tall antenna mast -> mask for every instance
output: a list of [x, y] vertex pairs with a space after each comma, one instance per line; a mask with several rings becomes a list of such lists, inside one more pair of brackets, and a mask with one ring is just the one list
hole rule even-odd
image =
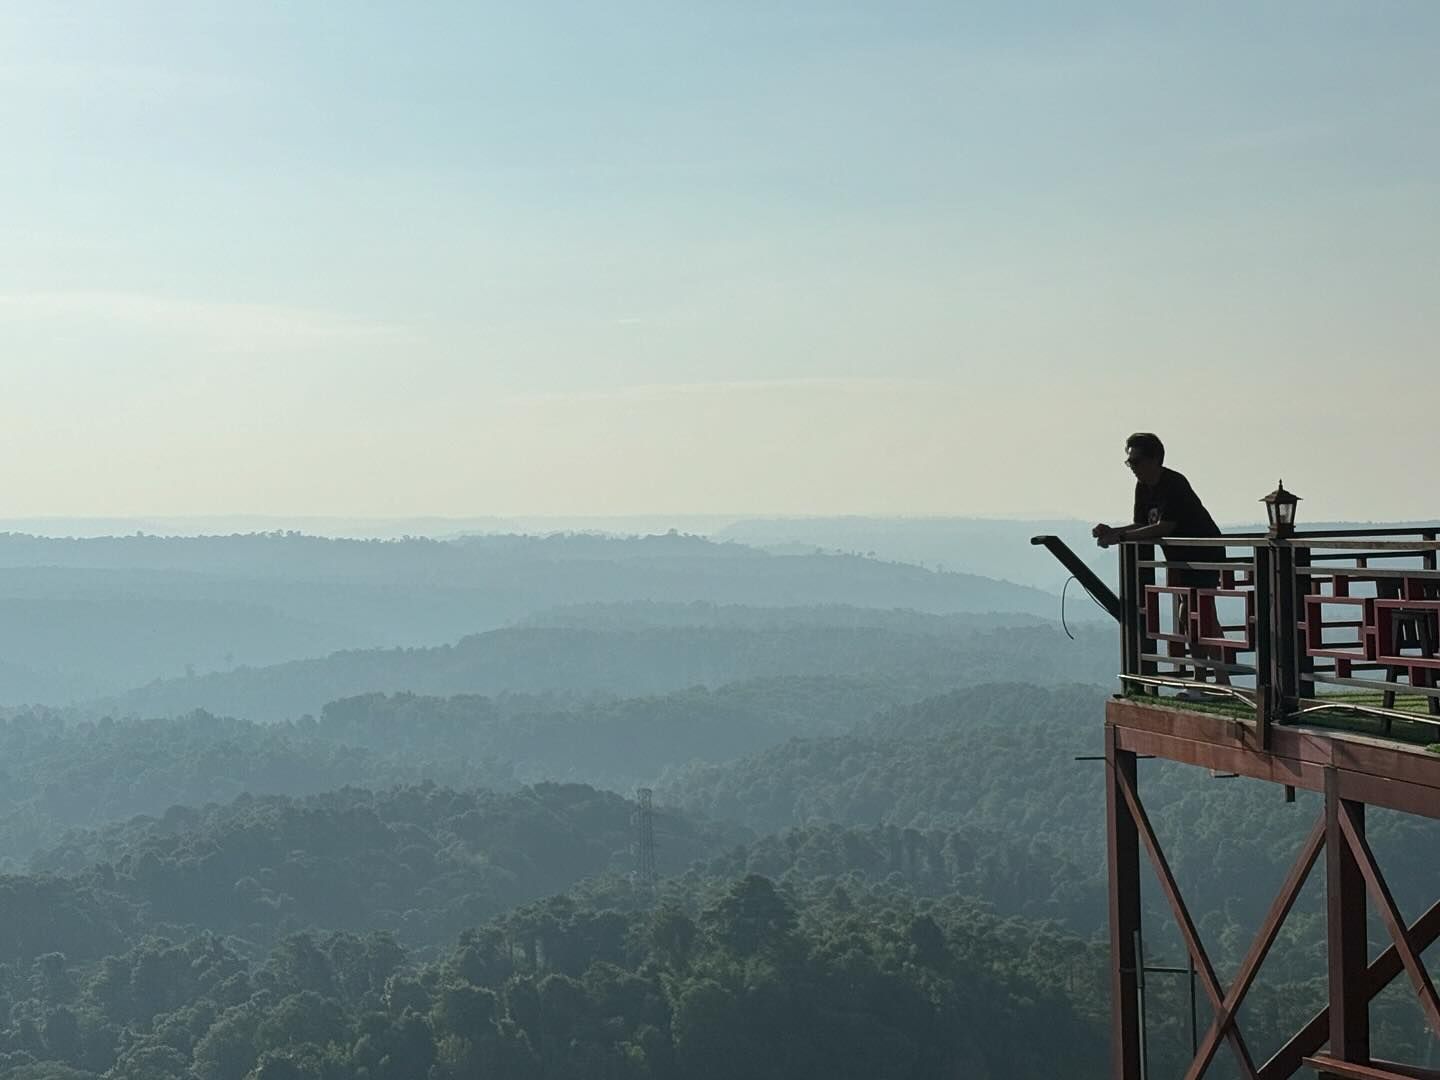
[[653, 790], [649, 788], [638, 788], [636, 792], [636, 808], [632, 816], [635, 835], [633, 850], [636, 857], [635, 879], [641, 890], [648, 896], [653, 896], [657, 885], [656, 854], [653, 814]]

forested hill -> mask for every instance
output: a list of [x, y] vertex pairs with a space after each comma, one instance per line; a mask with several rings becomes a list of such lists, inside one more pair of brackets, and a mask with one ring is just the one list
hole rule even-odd
[[[345, 789], [304, 799], [242, 796], [227, 805], [170, 808], [165, 814], [73, 833], [31, 858], [32, 875], [0, 878], [7, 919], [0, 960], [30, 959], [58, 950], [77, 960], [96, 960], [153, 934], [237, 934], [250, 941], [269, 942], [297, 929], [389, 930], [411, 945], [444, 943], [485, 918], [597, 876], [632, 870], [632, 801], [584, 786], [545, 784], [508, 793], [458, 790], [428, 784], [377, 791]], [[745, 838], [743, 831], [716, 825], [694, 826], [685, 816], [659, 810], [655, 829], [663, 838], [659, 869], [671, 875]]]
[[608, 1080], [897, 1080], [962, 1076], [970, 1080], [1050, 1080], [1060, 1059], [1069, 1080], [1097, 1080], [1104, 1075], [1103, 1027], [1096, 1014], [1101, 965], [1084, 944], [1040, 926], [994, 919], [965, 901], [917, 902], [905, 893], [823, 882], [816, 888], [783, 889], [761, 876], [725, 880], [692, 878], [669, 888], [660, 907], [640, 911], [624, 887], [580, 889], [469, 927], [447, 950], [418, 964], [389, 933], [297, 933], [283, 938], [256, 964], [240, 942], [204, 935], [180, 944], [152, 937], [95, 965], [78, 966], [60, 953], [45, 954], [31, 964], [0, 965], [0, 1076], [18, 1080], [385, 1080], [604, 1078]]
[[[948, 1048], [921, 1076], [949, 1075], [947, 1063], [996, 1080], [1029, 1075], [1028, 1057], [991, 1058], [1003, 1044], [968, 1026], [974, 1018], [1046, 1045], [1052, 1067], [1055, 1042], [1086, 1061], [1104, 1001], [1093, 943], [1104, 932], [1103, 771], [1093, 760], [1106, 692], [1083, 686], [980, 685], [908, 705], [827, 716], [794, 708], [805, 682], [782, 680], [772, 698], [763, 682], [645, 702], [556, 702], [391, 697], [342, 700], [310, 722], [270, 725], [213, 719], [61, 725], [37, 714], [8, 722], [4, 794], [18, 796], [6, 819], [19, 828], [50, 811], [110, 815], [173, 790], [193, 804], [49, 837], [0, 883], [6, 928], [0, 946], [0, 1077], [38, 1060], [138, 1080], [243, 1080], [265, 1053], [289, 1056], [271, 1075], [375, 1080], [382, 1058], [448, 1063], [434, 1077], [462, 1076], [512, 1049], [539, 1080], [556, 1068], [603, 1067], [616, 1077], [693, 1079], [675, 1064], [706, 1016], [717, 1046], [765, 1057], [784, 1045], [829, 1075], [852, 1075], [827, 1055], [832, 1042], [864, 1031], [856, 1056], [878, 1038], [919, 1069], [923, 1047]], [[1211, 778], [1205, 770], [1143, 762], [1140, 785], [1175, 872], [1200, 916], [1222, 979], [1229, 978], [1316, 808], [1313, 796], [1287, 806], [1269, 785]], [[589, 723], [660, 740], [688, 714], [710, 728], [719, 708], [826, 735], [791, 739], [734, 762], [674, 770], [657, 792], [662, 904], [652, 913], [623, 873], [634, 865], [629, 801], [576, 783], [476, 792], [463, 777], [497, 739], [556, 754]], [[1324, 890], [1312, 880], [1258, 988], [1250, 1033], [1261, 1046], [1314, 1010]], [[1404, 911], [1432, 897], [1433, 873], [1414, 853], [1434, 847], [1434, 824], [1377, 812], [1366, 823]], [[1169, 1070], [1188, 1044], [1178, 983], [1154, 990], [1155, 1061]], [[358, 787], [296, 797], [205, 796], [274, 782], [342, 785], [346, 775], [375, 778]], [[1184, 955], [1155, 895], [1147, 900], [1147, 939], [1156, 958]], [[1376, 1003], [1377, 1021], [1409, 1058], [1418, 1037], [1394, 1005]], [[446, 1015], [450, 990], [486, 1007], [463, 1038]], [[763, 1017], [786, 1008], [807, 1037], [764, 1028]], [[975, 990], [1004, 1004], [990, 1013], [969, 999]]]
[[1100, 771], [1074, 759], [1097, 751], [1107, 695], [1100, 687], [1072, 685], [1048, 688], [1016, 683], [998, 683], [963, 689], [881, 713], [844, 734], [792, 740], [736, 761], [674, 770], [660, 783], [657, 795], [680, 807], [764, 831], [822, 822], [853, 824], [887, 823], [910, 828], [994, 827], [1028, 844], [1054, 844], [1080, 852], [1088, 861], [1104, 806]]
[[561, 606], [631, 602], [776, 606], [845, 605], [945, 614], [998, 612], [1054, 618], [1058, 600], [1048, 593], [994, 579], [840, 554], [773, 555], [734, 543], [718, 544], [694, 537], [494, 537], [452, 542], [335, 540], [289, 534], [194, 538], [136, 537], [72, 540], [0, 534], [0, 703], [62, 704], [124, 691], [152, 680], [321, 657], [343, 650], [441, 645]]
[[348, 786], [373, 787], [427, 781], [460, 787], [514, 788], [519, 781], [571, 780], [607, 786], [625, 793], [656, 778], [666, 766], [693, 761], [726, 761], [799, 735], [845, 731], [909, 694], [907, 687], [855, 679], [786, 677], [642, 698], [576, 698], [560, 694], [436, 697], [407, 694], [358, 696], [326, 704], [318, 717], [294, 723], [261, 723], [198, 712], [170, 719], [84, 721], [48, 710], [24, 710], [0, 719], [0, 867], [22, 864], [35, 849], [50, 845], [67, 829], [162, 812], [172, 806], [227, 802], [241, 794], [306, 796]]
[[[692, 762], [725, 763], [801, 736], [836, 735], [865, 727], [875, 715], [922, 695], [920, 688], [903, 680], [848, 676], [780, 677], [632, 698], [558, 694], [436, 697], [405, 693], [361, 695], [328, 703], [316, 717], [292, 722], [262, 723], [197, 712], [174, 718], [94, 721], [47, 710], [22, 710], [0, 718], [0, 867], [54, 841], [62, 831], [142, 814], [158, 815], [172, 805], [226, 802], [240, 794], [305, 796], [349, 785], [369, 787], [426, 781], [457, 786], [513, 787], [518, 782], [564, 780], [601, 785], [627, 794], [638, 784], [650, 784], [666, 770]], [[977, 710], [992, 707], [977, 696]]]
[[449, 647], [341, 652], [325, 658], [161, 682], [92, 705], [91, 712], [146, 716], [177, 715], [196, 709], [256, 719], [274, 720], [316, 713], [330, 700], [367, 693], [405, 691], [431, 695], [567, 692], [636, 696], [778, 676], [845, 676], [901, 682], [913, 690], [911, 701], [949, 688], [997, 680], [1030, 678], [1045, 683], [1107, 681], [1113, 672], [1114, 635], [1105, 629], [1085, 630], [1072, 643], [1051, 625], [984, 631], [964, 629], [920, 633], [871, 627], [800, 626], [753, 629], [686, 627], [613, 631], [520, 626], [468, 637]]
[[[477, 920], [606, 874], [624, 878], [634, 867], [632, 801], [582, 785], [541, 784], [511, 792], [461, 791], [427, 783], [376, 791], [352, 788], [304, 798], [242, 796], [227, 804], [181, 807], [92, 829], [77, 829], [28, 859], [28, 874], [0, 878], [10, 922], [0, 946], [0, 961], [29, 960], [58, 949], [78, 961], [98, 958], [154, 934], [223, 933], [266, 944], [295, 929], [388, 929], [409, 945], [443, 944]], [[1035, 850], [1018, 859], [1008, 850], [1013, 838], [992, 829], [910, 830], [887, 826], [818, 826], [759, 837], [729, 824], [703, 822], [661, 805], [654, 814], [658, 870], [664, 876], [723, 881], [753, 873], [790, 882], [887, 883], [919, 897], [967, 896], [1006, 915], [1054, 919], [1057, 913], [1046, 893], [1066, 871]]]
[[161, 816], [169, 807], [227, 803], [243, 794], [306, 796], [351, 786], [376, 788], [430, 782], [458, 787], [515, 788], [511, 766], [480, 754], [445, 754], [436, 740], [359, 746], [333, 736], [322, 725], [267, 725], [197, 713], [182, 718], [125, 722], [72, 722], [42, 709], [0, 719], [0, 871], [23, 867], [34, 851], [57, 843], [67, 830], [101, 825], [139, 815]]
[[[1009, 859], [1033, 892], [1023, 911], [1059, 918], [1083, 934], [1104, 928], [1105, 856], [1103, 766], [1091, 758], [1100, 753], [1105, 692], [1097, 688], [995, 685], [966, 689], [889, 711], [845, 734], [792, 740], [737, 761], [675, 770], [657, 787], [657, 798], [688, 812], [733, 822], [767, 833], [795, 826], [884, 824], [902, 829], [960, 831], [998, 845], [980, 859]], [[1214, 778], [1207, 770], [1155, 760], [1141, 763], [1140, 782], [1149, 812], [1187, 897], [1221, 940], [1216, 956], [1236, 962], [1317, 812], [1317, 795], [1301, 792], [1295, 805], [1284, 803], [1274, 785], [1256, 781]], [[1440, 823], [1376, 809], [1366, 826], [1403, 906], [1416, 908], [1434, 899], [1433, 867], [1412, 853], [1432, 849], [1440, 838]], [[1162, 901], [1152, 896], [1154, 917], [1167, 921]], [[1318, 899], [1313, 880], [1306, 903]]]

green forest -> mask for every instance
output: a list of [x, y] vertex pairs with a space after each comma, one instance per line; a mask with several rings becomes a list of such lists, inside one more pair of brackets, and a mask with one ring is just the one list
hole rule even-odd
[[[440, 646], [339, 652], [137, 685], [122, 694], [67, 702], [10, 697], [0, 709], [0, 1078], [208, 1080], [612, 1077], [741, 1080], [1105, 1077], [1108, 1051], [1102, 768], [1095, 761], [1116, 638], [1100, 624], [1062, 628], [1026, 612], [917, 612], [898, 604], [737, 604], [641, 593], [629, 600], [537, 606], [521, 620]], [[1233, 969], [1317, 807], [1310, 797], [1288, 805], [1268, 786], [1145, 761], [1139, 783], [1224, 980]], [[1324, 998], [1322, 895], [1311, 881], [1246, 1010], [1246, 1033], [1259, 1056], [1305, 1020]], [[1415, 855], [1440, 839], [1429, 824], [1376, 812], [1370, 836], [1407, 911], [1433, 898], [1433, 873]], [[1180, 1068], [1192, 1038], [1186, 983], [1172, 978], [1150, 988], [1147, 1024], [1153, 1075]], [[1432, 1051], [1410, 1003], [1397, 995], [1376, 1005], [1376, 1041], [1390, 1056], [1423, 1061]], [[1183, 961], [1183, 948], [1156, 888], [1146, 894], [1147, 958], [1156, 965]], [[643, 869], [638, 789], [653, 789], [654, 880]], [[650, 555], [609, 541], [574, 547], [597, 565]], [[158, 541], [113, 549], [157, 558]], [[707, 547], [695, 559], [752, 558]], [[198, 550], [181, 543], [177, 567]]]
[[1397, 1080], [1440, 1080], [1440, 522], [1418, 491], [1440, 451], [1433, 387], [1440, 365], [1440, 0], [1016, 1], [944, 0], [0, 0], [0, 1080]]

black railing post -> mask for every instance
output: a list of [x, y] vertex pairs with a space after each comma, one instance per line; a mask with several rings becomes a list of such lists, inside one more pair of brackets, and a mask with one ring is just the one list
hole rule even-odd
[[[1146, 543], [1135, 544], [1135, 580], [1134, 593], [1137, 616], [1137, 630], [1139, 645], [1137, 656], [1154, 655], [1157, 651], [1157, 642], [1145, 635], [1145, 587], [1156, 582], [1156, 570], [1152, 567], [1142, 566], [1141, 563], [1155, 561], [1155, 545]], [[1159, 670], [1156, 661], [1139, 659], [1139, 671], [1140, 675], [1155, 676]], [[1158, 687], [1155, 692], [1158, 696]]]
[[1256, 622], [1254, 630], [1257, 727], [1262, 748], [1268, 749], [1270, 740], [1270, 725], [1278, 713], [1275, 697], [1274, 620], [1274, 571], [1273, 548], [1261, 541], [1254, 548], [1253, 578]]
[[1122, 663], [1122, 675], [1138, 675], [1140, 671], [1140, 609], [1137, 601], [1136, 586], [1137, 582], [1136, 547], [1133, 543], [1122, 543], [1118, 545], [1119, 553], [1119, 574]]
[[1297, 587], [1295, 549], [1285, 540], [1271, 540], [1269, 547], [1272, 564], [1272, 624], [1271, 628], [1272, 652], [1272, 699], [1276, 709], [1271, 722], [1280, 722], [1297, 707], [1300, 689], [1299, 684]]
[[[1300, 626], [1298, 581], [1296, 574], [1296, 550], [1288, 540], [1271, 538], [1263, 545], [1270, 563], [1270, 604], [1270, 630], [1266, 637], [1270, 643], [1270, 661], [1260, 671], [1269, 671], [1270, 683], [1267, 724], [1281, 723], [1300, 706]], [[1269, 738], [1269, 726], [1260, 733]]]
[[1311, 590], [1311, 552], [1309, 547], [1302, 544], [1291, 549], [1293, 558], [1294, 591], [1293, 595], [1294, 623], [1286, 629], [1290, 638], [1295, 644], [1297, 663], [1297, 696], [1301, 699], [1313, 699], [1315, 695], [1314, 669], [1315, 661], [1304, 646], [1301, 627], [1306, 615], [1305, 597]]
[[[1422, 568], [1428, 571], [1433, 571], [1437, 569], [1437, 553], [1435, 549], [1426, 547], [1422, 556]], [[1440, 698], [1429, 697], [1427, 711], [1432, 716], [1440, 716]], [[1421, 539], [1428, 544], [1435, 542], [1437, 535], [1437, 530], [1432, 529], [1421, 532]]]

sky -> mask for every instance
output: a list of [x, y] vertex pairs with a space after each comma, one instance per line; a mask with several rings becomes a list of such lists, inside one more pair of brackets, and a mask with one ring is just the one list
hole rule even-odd
[[1120, 517], [1130, 505], [1124, 435], [1154, 429], [1221, 521], [1255, 521], [1259, 500], [1282, 475], [1312, 521], [1440, 517], [1440, 496], [1416, 481], [1440, 455], [1436, 370], [1440, 323], [1440, 5], [1430, 0], [1238, 0], [1208, 4], [808, 0], [582, 3], [0, 0], [0, 517], [257, 514], [308, 517], [836, 513]]

